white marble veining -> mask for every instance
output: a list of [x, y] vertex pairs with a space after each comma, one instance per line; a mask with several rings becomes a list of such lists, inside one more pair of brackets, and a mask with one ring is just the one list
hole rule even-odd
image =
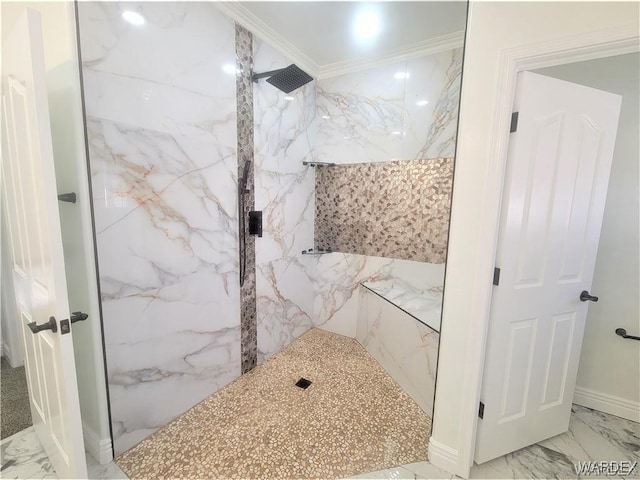
[[[78, 5], [98, 257], [114, 442], [117, 456], [240, 374], [239, 286], [238, 281], [236, 119], [235, 75], [223, 72], [223, 65], [235, 65], [234, 23], [207, 3], [110, 3], [88, 2]], [[138, 26], [127, 23], [121, 13], [128, 9], [140, 13], [147, 22]]]
[[355, 163], [377, 161], [386, 161], [400, 158], [403, 137], [405, 78], [397, 79], [394, 75], [406, 72], [406, 61], [396, 64], [321, 80], [318, 85], [318, 140], [316, 149], [318, 161], [341, 163]]
[[[93, 2], [79, 9], [79, 26], [91, 26], [91, 41], [87, 43], [83, 31], [82, 58], [84, 66], [94, 71], [107, 72], [115, 76], [148, 80], [162, 86], [177, 87], [182, 90], [215, 97], [221, 93], [219, 82], [212, 80], [221, 78], [223, 66], [236, 64], [233, 23], [215, 9], [205, 3], [159, 2]], [[145, 25], [133, 25], [122, 18], [122, 13], [127, 10], [134, 11], [145, 19]], [[225, 74], [234, 82], [234, 74]]]
[[[316, 85], [314, 81], [287, 95], [265, 81], [261, 81], [254, 85], [255, 206], [257, 210], [263, 210], [263, 237], [256, 239], [256, 279], [258, 338], [258, 362], [263, 362], [313, 326], [313, 308], [314, 288], [311, 270], [316, 266], [310, 259], [301, 255], [301, 251], [313, 246], [315, 177], [313, 168], [303, 165], [303, 161], [312, 161], [316, 110]], [[269, 45], [254, 37], [254, 72], [270, 71], [293, 63]]]
[[437, 285], [442, 285], [444, 276], [444, 264], [432, 264], [407, 260], [339, 253], [315, 256], [316, 272], [313, 273], [315, 277], [316, 295], [314, 310], [315, 321], [321, 328], [356, 338], [356, 321], [358, 314], [358, 293], [361, 283], [366, 282], [401, 281], [407, 290], [426, 291]]
[[[583, 407], [574, 404], [568, 432], [509, 454], [481, 465], [473, 465], [469, 479], [529, 479], [628, 478], [638, 478], [640, 474], [640, 424], [624, 419]], [[365, 473], [350, 478], [369, 479], [452, 479], [459, 478], [444, 471], [427, 462], [420, 462], [375, 472]], [[633, 475], [586, 476], [577, 474], [574, 465], [582, 461], [617, 461], [639, 462]]]
[[[0, 455], [2, 466], [12, 462], [10, 466], [2, 470], [0, 477], [7, 479], [57, 479], [58, 477], [35, 432], [34, 427], [30, 427], [0, 442]], [[101, 465], [90, 455], [86, 453], [88, 479], [128, 479], [126, 475], [113, 461], [106, 465]]]
[[418, 158], [434, 158], [453, 157], [455, 153], [455, 144], [459, 103], [462, 61], [462, 48], [407, 61], [407, 71], [410, 75], [407, 81], [405, 99], [405, 136], [403, 140], [401, 158], [409, 159]]
[[634, 475], [630, 477], [615, 476], [611, 477], [593, 475], [588, 478], [638, 478], [640, 474], [640, 424], [573, 404], [568, 432], [482, 464], [472, 466], [471, 478], [580, 478], [574, 469], [577, 462], [592, 461], [622, 461], [639, 462]]
[[317, 160], [340, 163], [380, 162], [401, 159], [452, 157], [454, 155], [462, 59], [462, 49], [455, 49], [394, 64], [321, 80], [318, 87], [318, 140], [316, 150]]
[[[397, 159], [453, 157], [457, 118], [462, 55], [460, 48], [364, 71], [320, 80], [318, 86], [317, 109], [317, 143], [314, 153], [318, 161], [345, 163], [382, 162]], [[444, 264], [434, 279], [432, 274], [424, 275], [424, 270], [407, 262], [348, 254], [336, 253], [317, 257], [315, 316], [317, 323], [327, 330], [355, 337], [358, 299], [356, 293], [360, 282], [391, 280], [408, 283], [402, 287], [405, 292], [413, 290], [433, 293], [426, 302], [416, 298], [406, 299], [409, 305], [415, 307], [414, 314], [421, 310], [438, 331], [440, 318], [434, 287], [442, 285]]]
[[362, 282], [362, 285], [411, 315], [437, 332], [440, 330], [440, 323], [442, 303], [443, 284], [434, 285], [426, 289], [417, 289], [402, 279], [388, 279], [390, 280]]
[[[171, 135], [155, 131], [130, 127], [91, 117], [88, 122], [99, 256], [109, 258], [101, 265], [102, 293], [108, 298], [130, 294], [132, 289], [146, 290], [178, 282], [197, 271], [207, 270], [219, 273], [233, 272], [237, 267], [237, 223], [235, 197], [234, 157], [216, 155], [216, 139], [212, 135], [207, 138]], [[123, 239], [128, 245], [123, 249]]]
[[1, 474], [1, 478], [32, 479], [58, 478], [36, 434], [33, 426], [26, 429], [0, 441], [0, 455], [2, 466], [12, 461], [12, 464], [4, 469]]
[[361, 287], [359, 293], [359, 307], [356, 331], [356, 338], [359, 342], [428, 415], [432, 416], [434, 400], [439, 334], [432, 329], [417, 321], [413, 317], [365, 287]]
[[258, 265], [256, 278], [257, 302], [258, 337], [258, 362], [262, 363], [298, 337], [314, 326], [313, 312], [314, 290], [313, 277], [308, 274], [314, 266], [311, 257], [299, 255], [284, 258]]

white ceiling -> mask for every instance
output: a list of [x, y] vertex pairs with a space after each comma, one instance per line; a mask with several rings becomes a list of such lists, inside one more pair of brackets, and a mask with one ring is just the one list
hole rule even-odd
[[[346, 1], [257, 1], [223, 2], [222, 7], [237, 21], [272, 44], [277, 44], [297, 62], [302, 62], [316, 74], [343, 67], [352, 62], [360, 62], [400, 55], [404, 52], [423, 49], [432, 43], [436, 45], [454, 40], [460, 45], [466, 22], [467, 1], [390, 1], [368, 2]], [[376, 11], [381, 20], [381, 30], [378, 37], [368, 42], [357, 41], [354, 34], [354, 21], [363, 10]]]

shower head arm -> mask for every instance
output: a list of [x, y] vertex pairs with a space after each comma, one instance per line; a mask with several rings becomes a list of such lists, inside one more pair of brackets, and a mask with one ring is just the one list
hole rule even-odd
[[283, 68], [275, 70], [274, 70], [262, 73], [252, 73], [252, 81], [256, 83], [257, 83], [259, 79], [264, 78], [270, 77], [285, 70], [287, 68]]

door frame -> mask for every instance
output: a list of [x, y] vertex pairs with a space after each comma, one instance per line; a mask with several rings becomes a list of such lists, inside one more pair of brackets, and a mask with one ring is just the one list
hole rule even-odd
[[[467, 292], [468, 311], [478, 312], [468, 326], [465, 342], [466, 349], [459, 363], [464, 365], [464, 376], [456, 380], [463, 386], [464, 394], [457, 404], [459, 423], [457, 449], [438, 440], [437, 431], [439, 417], [438, 388], [436, 384], [436, 403], [433, 422], [436, 428], [429, 444], [429, 462], [468, 479], [473, 464], [477, 432], [478, 412], [482, 386], [486, 345], [490, 314], [492, 288], [491, 281], [496, 258], [509, 140], [509, 133], [518, 73], [524, 71], [583, 61], [591, 60], [630, 53], [640, 52], [638, 29], [633, 23], [623, 26], [567, 36], [563, 38], [526, 44], [501, 51], [497, 76], [498, 80], [497, 91], [502, 92], [492, 107], [492, 116], [489, 120], [492, 130], [487, 158], [491, 159], [491, 171], [487, 171], [484, 180], [485, 197], [481, 199], [481, 222], [484, 227], [481, 236], [480, 246], [490, 246], [492, 250], [485, 250], [482, 259], [474, 258], [477, 262], [470, 274], [473, 278], [474, 292]], [[446, 309], [443, 313], [443, 335], [447, 336]], [[448, 288], [450, 292], [460, 289], [445, 285], [445, 297]], [[456, 186], [454, 181], [454, 199]], [[450, 417], [453, 412], [446, 412]]]

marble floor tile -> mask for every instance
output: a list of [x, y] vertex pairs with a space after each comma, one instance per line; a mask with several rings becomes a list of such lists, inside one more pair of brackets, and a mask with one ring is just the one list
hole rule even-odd
[[[0, 459], [3, 466], [9, 464], [0, 474], [0, 478], [5, 479], [59, 479], [32, 426], [5, 439], [0, 442]], [[101, 466], [88, 452], [86, 455], [88, 478], [92, 480], [124, 480], [129, 479], [114, 462]]]
[[449, 480], [457, 477], [437, 467], [426, 461], [422, 461], [392, 468], [356, 475], [345, 480], [358, 479], [386, 479], [390, 480], [401, 479], [409, 479], [414, 480], [421, 479], [444, 479]]
[[[498, 458], [480, 465], [475, 464], [471, 471], [471, 478], [490, 479], [583, 478], [576, 473], [575, 465], [579, 462], [597, 461], [638, 462], [633, 478], [640, 477], [640, 424], [574, 404], [572, 411], [569, 430], [565, 433]], [[589, 478], [625, 478], [621, 476], [611, 475], [607, 476], [589, 475]]]
[[58, 478], [32, 426], [5, 439], [0, 442], [0, 455], [2, 466], [9, 465], [1, 471], [0, 477], [10, 479], [54, 479]]
[[91, 455], [87, 454], [87, 470], [89, 479], [94, 480], [94, 479], [105, 480], [128, 480], [127, 475], [121, 470], [117, 464], [113, 461], [106, 465], [100, 465]]
[[348, 480], [355, 479], [368, 479], [375, 480], [379, 479], [396, 480], [401, 480], [407, 479], [414, 480], [416, 477], [414, 473], [405, 468], [400, 466], [388, 469], [381, 470], [373, 472], [356, 475], [348, 478]]
[[411, 472], [415, 475], [414, 479], [451, 479], [456, 477], [452, 474], [441, 469], [426, 461], [403, 465], [403, 467]]

